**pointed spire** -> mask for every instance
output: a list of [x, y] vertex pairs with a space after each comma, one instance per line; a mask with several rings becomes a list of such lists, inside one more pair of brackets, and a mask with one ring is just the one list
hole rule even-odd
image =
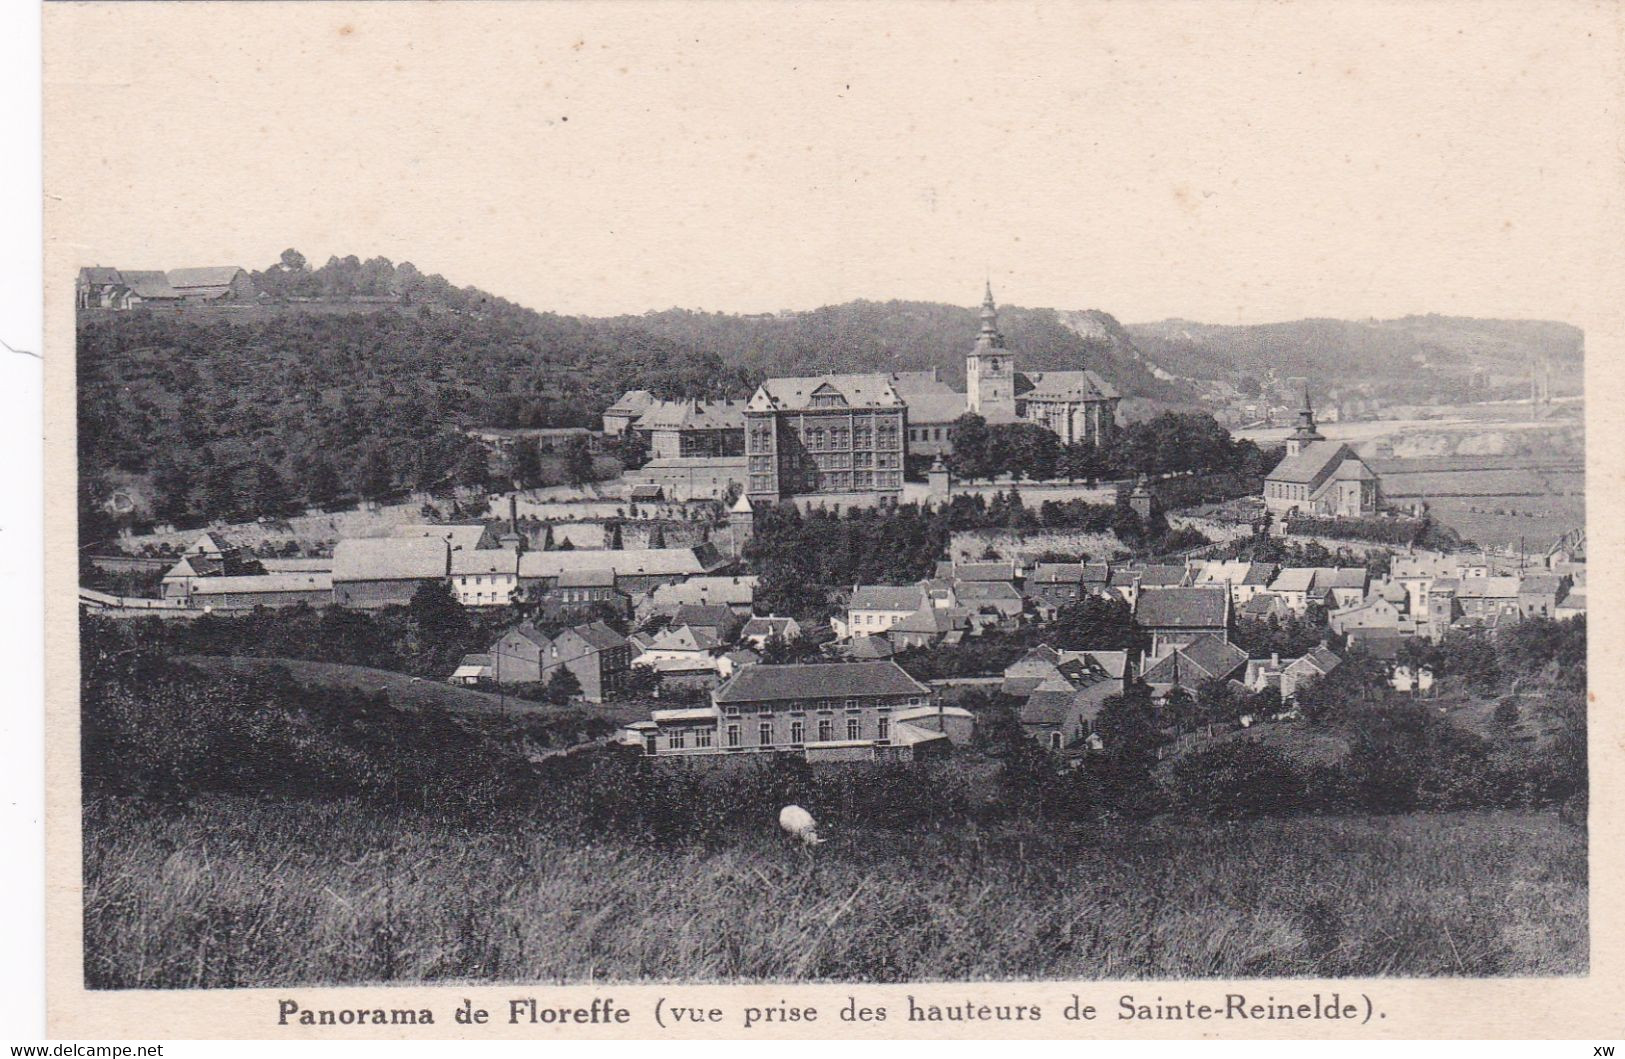
[[985, 294], [980, 313], [981, 323], [978, 345], [1003, 346], [1003, 336], [999, 332], [997, 322], [998, 313], [989, 279], [985, 289]]

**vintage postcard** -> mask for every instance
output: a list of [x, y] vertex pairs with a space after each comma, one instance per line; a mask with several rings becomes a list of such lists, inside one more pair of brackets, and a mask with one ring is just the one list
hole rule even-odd
[[1617, 624], [1622, 270], [1621, 8], [1605, 3], [248, 4], [84, 2], [45, 9], [50, 1032], [84, 1038], [965, 1037], [1617, 1038], [1624, 1033]]

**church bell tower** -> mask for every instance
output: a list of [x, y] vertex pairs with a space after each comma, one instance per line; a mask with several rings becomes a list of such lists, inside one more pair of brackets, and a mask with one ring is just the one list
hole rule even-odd
[[1005, 347], [1005, 341], [997, 326], [997, 310], [989, 281], [981, 311], [981, 329], [973, 349], [967, 356], [967, 409], [985, 418], [1007, 420], [1015, 418], [1013, 354]]

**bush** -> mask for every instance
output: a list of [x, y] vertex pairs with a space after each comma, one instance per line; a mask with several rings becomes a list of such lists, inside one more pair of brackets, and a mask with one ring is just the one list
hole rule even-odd
[[1216, 816], [1235, 816], [1254, 813], [1280, 813], [1301, 811], [1305, 806], [1305, 784], [1289, 760], [1276, 748], [1244, 738], [1230, 740], [1184, 756], [1174, 764], [1167, 782], [1170, 795], [1185, 809]]

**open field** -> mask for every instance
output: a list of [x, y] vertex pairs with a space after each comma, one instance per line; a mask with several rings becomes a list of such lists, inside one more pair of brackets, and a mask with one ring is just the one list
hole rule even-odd
[[1297, 817], [1218, 823], [1164, 819], [1082, 834], [952, 829], [843, 832], [835, 820], [813, 863], [778, 839], [771, 821], [725, 842], [660, 846], [617, 839], [566, 841], [536, 829], [485, 829], [345, 804], [212, 799], [176, 816], [134, 814], [117, 803], [92, 803], [86, 816], [86, 984], [96, 988], [235, 987], [332, 983], [488, 981], [865, 981], [1183, 977], [1541, 975], [1584, 973], [1588, 966], [1585, 835], [1548, 812], [1471, 812], [1383, 817]]
[[610, 704], [599, 706], [588, 704], [565, 707], [507, 697], [391, 671], [361, 666], [282, 658], [203, 655], [181, 655], [175, 661], [216, 673], [257, 674], [274, 667], [285, 668], [300, 685], [310, 687], [387, 693], [392, 704], [414, 709], [441, 708], [456, 713], [497, 713], [547, 715], [580, 709], [616, 722], [647, 717], [647, 705]]

